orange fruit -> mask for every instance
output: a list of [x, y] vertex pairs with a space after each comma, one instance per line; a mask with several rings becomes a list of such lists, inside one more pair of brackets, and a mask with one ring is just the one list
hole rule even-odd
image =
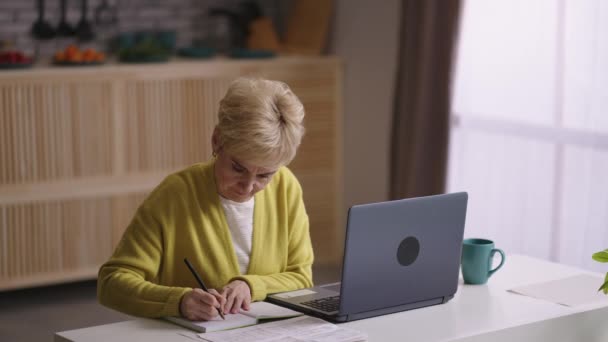
[[88, 62], [90, 62], [94, 60], [96, 54], [94, 50], [90, 49], [86, 49], [82, 54], [82, 57], [83, 61]]
[[64, 51], [59, 51], [55, 53], [54, 58], [55, 60], [60, 62], [65, 60], [66, 58], [66, 53], [65, 55]]
[[70, 44], [65, 50], [66, 55], [73, 55], [74, 53], [79, 52], [79, 51], [78, 47], [72, 44]]
[[78, 51], [77, 51], [72, 54], [68, 56], [68, 61], [76, 63], [80, 63], [84, 60], [82, 52]]

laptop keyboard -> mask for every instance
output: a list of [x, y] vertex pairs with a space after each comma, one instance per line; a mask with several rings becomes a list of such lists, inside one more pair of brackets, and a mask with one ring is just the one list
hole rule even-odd
[[334, 296], [332, 297], [328, 297], [300, 303], [300, 304], [319, 310], [323, 311], [328, 312], [338, 311], [339, 308], [340, 296]]

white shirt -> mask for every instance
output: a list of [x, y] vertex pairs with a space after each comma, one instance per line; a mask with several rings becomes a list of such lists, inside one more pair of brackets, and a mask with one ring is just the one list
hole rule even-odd
[[232, 240], [238, 263], [241, 274], [246, 274], [249, 265], [252, 243], [253, 223], [254, 197], [244, 203], [235, 202], [220, 196], [221, 203], [223, 208], [232, 238]]

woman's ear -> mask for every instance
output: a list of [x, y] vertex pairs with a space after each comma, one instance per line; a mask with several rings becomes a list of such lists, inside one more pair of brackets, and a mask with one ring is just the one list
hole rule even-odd
[[212, 136], [212, 151], [213, 155], [216, 155], [218, 153], [221, 146], [220, 140], [220, 136], [219, 129], [216, 127], [215, 126]]

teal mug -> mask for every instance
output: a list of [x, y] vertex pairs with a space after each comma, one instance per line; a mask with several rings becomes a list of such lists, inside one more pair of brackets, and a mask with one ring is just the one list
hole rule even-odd
[[[463, 278], [466, 284], [485, 284], [492, 275], [502, 267], [505, 261], [505, 253], [500, 249], [495, 248], [493, 241], [485, 239], [473, 238], [471, 239], [464, 239], [463, 244], [461, 262]], [[502, 256], [500, 263], [496, 268], [492, 269], [493, 256], [498, 253]]]

